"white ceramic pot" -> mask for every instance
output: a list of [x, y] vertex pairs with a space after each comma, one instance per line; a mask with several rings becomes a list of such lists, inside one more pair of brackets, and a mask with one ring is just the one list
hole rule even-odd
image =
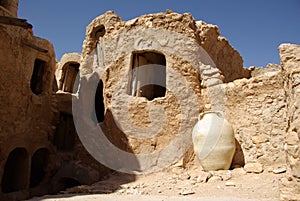
[[204, 170], [209, 171], [218, 170], [225, 169], [223, 170], [229, 169], [234, 155], [235, 149], [235, 141], [233, 129], [231, 124], [226, 120], [224, 112], [220, 111], [208, 111], [200, 114], [197, 122], [193, 129], [192, 138], [194, 147], [194, 151], [196, 155], [199, 159], [202, 166]]

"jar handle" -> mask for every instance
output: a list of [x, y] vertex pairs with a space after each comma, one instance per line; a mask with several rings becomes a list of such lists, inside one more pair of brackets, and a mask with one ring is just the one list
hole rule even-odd
[[204, 115], [212, 113], [216, 114], [218, 117], [223, 118], [225, 119], [225, 115], [223, 111], [218, 110], [214, 110], [212, 111], [208, 111], [200, 113], [198, 119], [199, 121], [203, 119]]

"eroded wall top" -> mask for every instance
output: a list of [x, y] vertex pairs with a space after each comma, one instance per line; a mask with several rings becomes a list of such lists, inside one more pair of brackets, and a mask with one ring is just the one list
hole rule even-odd
[[[86, 38], [83, 44], [82, 56], [83, 58], [92, 53], [96, 46], [100, 35], [105, 40], [113, 38], [135, 29], [160, 29], [165, 30], [179, 34], [182, 34], [182, 38], [187, 37], [199, 44], [206, 52], [213, 61], [214, 63], [222, 73], [224, 77], [224, 82], [229, 82], [241, 78], [250, 78], [250, 70], [243, 68], [243, 61], [240, 55], [229, 43], [226, 38], [220, 36], [220, 32], [217, 26], [204, 23], [206, 22], [200, 21], [196, 22], [190, 13], [179, 14], [168, 10], [164, 13], [160, 13], [144, 15], [128, 21], [124, 21], [116, 14], [112, 11], [109, 11], [93, 20], [88, 26], [86, 30]], [[119, 53], [118, 47], [115, 48], [115, 54]], [[186, 46], [191, 45], [187, 42]]]

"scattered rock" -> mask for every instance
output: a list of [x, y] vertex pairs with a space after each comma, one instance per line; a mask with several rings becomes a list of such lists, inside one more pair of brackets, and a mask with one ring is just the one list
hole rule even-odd
[[225, 184], [225, 186], [234, 186], [235, 188], [236, 184], [235, 183], [231, 181], [227, 181]]
[[188, 180], [192, 177], [188, 174], [182, 174], [178, 177], [182, 180]]
[[195, 194], [195, 192], [190, 190], [185, 190], [179, 193], [179, 194], [184, 196], [188, 195]]
[[220, 176], [221, 177], [223, 181], [227, 181], [231, 179], [232, 177], [231, 171], [229, 170], [221, 170], [217, 171], [214, 171], [212, 174], [216, 176]]
[[263, 172], [263, 166], [259, 163], [248, 163], [244, 166], [244, 170], [248, 173], [259, 173]]
[[273, 171], [271, 171], [275, 174], [279, 174], [284, 173], [286, 172], [286, 168], [284, 167], [280, 167], [282, 168], [273, 169]]
[[198, 174], [200, 175], [197, 177], [197, 182], [201, 182], [204, 183], [208, 181], [208, 179], [212, 177], [212, 174], [210, 172], [206, 172], [202, 171]]
[[208, 181], [208, 183], [213, 183], [217, 182], [222, 181], [222, 178], [219, 176], [212, 176]]
[[246, 170], [245, 172], [244, 168], [236, 168], [231, 171], [231, 172], [233, 176], [241, 176], [246, 174]]

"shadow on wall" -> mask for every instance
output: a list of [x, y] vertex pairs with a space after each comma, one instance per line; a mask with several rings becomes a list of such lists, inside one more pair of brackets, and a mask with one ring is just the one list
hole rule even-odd
[[[74, 192], [78, 188], [75, 186], [86, 185], [90, 185], [97, 182], [106, 180], [116, 174], [115, 170], [111, 170], [98, 162], [84, 147], [78, 135], [74, 124], [73, 115], [60, 111], [59, 115], [59, 119], [53, 139], [53, 143], [57, 150], [57, 154], [61, 159], [61, 167], [54, 175], [52, 179], [52, 194], [71, 188], [70, 191]], [[95, 93], [88, 101], [87, 105], [93, 105], [96, 115], [89, 115], [89, 121], [100, 126], [110, 142], [119, 148], [130, 153], [133, 153], [125, 134], [121, 131], [117, 127], [112, 114], [109, 110], [105, 108], [104, 91], [104, 84], [98, 75], [94, 75], [91, 82], [96, 81], [99, 83], [95, 86], [89, 86], [85, 89], [81, 86], [78, 87], [75, 74], [77, 75], [78, 71], [72, 71], [72, 73], [67, 73], [63, 72], [64, 78], [61, 84], [64, 94], [59, 94], [68, 96], [72, 95], [73, 90], [66, 90], [75, 87], [75, 93], [78, 90], [84, 90], [78, 93]], [[118, 189], [120, 185], [134, 181], [136, 177], [135, 175], [117, 173], [120, 177], [114, 177], [115, 181], [115, 185], [110, 188], [109, 192], [113, 192]], [[122, 162], [126, 163], [139, 163], [136, 159], [133, 161], [126, 160]], [[90, 82], [86, 78], [82, 78], [81, 82]], [[110, 153], [103, 153], [104, 155], [109, 157]], [[118, 159], [112, 158], [113, 161]], [[80, 68], [76, 65], [76, 69]], [[66, 70], [70, 68], [69, 67], [64, 69]], [[88, 193], [92, 193], [89, 190]]]
[[236, 148], [235, 153], [233, 157], [232, 162], [230, 169], [238, 168], [240, 167], [244, 167], [245, 164], [244, 155], [243, 151], [239, 142], [235, 139]]

